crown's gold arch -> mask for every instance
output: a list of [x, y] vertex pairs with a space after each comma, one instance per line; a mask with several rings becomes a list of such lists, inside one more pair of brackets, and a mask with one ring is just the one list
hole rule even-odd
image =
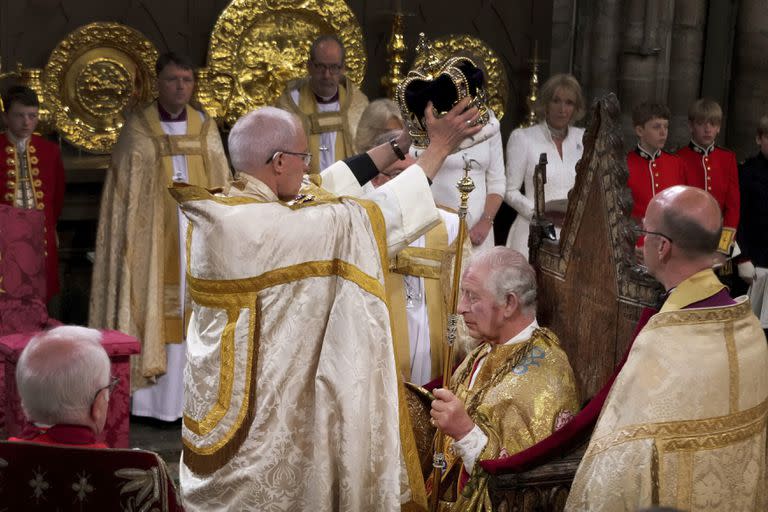
[[109, 153], [125, 120], [125, 116], [134, 106], [147, 102], [155, 96], [156, 86], [154, 74], [154, 66], [158, 56], [156, 48], [137, 30], [117, 23], [97, 22], [80, 27], [66, 36], [52, 52], [42, 77], [44, 97], [52, 113], [56, 128], [62, 137], [73, 145], [93, 153]]
[[288, 81], [302, 77], [307, 73], [306, 63], [312, 41], [322, 34], [336, 34], [345, 46], [347, 75], [355, 84], [360, 84], [365, 74], [366, 61], [364, 41], [361, 28], [355, 16], [343, 0], [234, 0], [222, 12], [212, 32], [208, 54], [207, 67], [200, 74], [198, 98], [209, 113], [232, 124], [243, 114], [258, 107], [274, 104]]
[[[486, 75], [486, 83], [485, 88], [488, 96], [487, 101], [489, 106], [499, 121], [503, 118], [509, 98], [508, 77], [503, 63], [496, 52], [481, 39], [465, 34], [457, 35], [453, 34], [439, 37], [431, 41], [433, 50], [440, 60], [444, 60], [450, 56], [459, 54], [471, 56], [472, 60], [483, 69]], [[424, 57], [417, 55], [414, 61], [414, 67], [422, 66]]]

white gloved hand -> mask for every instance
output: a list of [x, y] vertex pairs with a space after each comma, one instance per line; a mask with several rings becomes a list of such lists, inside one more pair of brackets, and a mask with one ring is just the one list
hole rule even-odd
[[756, 271], [754, 266], [751, 261], [747, 260], [738, 264], [737, 267], [739, 277], [745, 282], [750, 285], [752, 284], [756, 276]]

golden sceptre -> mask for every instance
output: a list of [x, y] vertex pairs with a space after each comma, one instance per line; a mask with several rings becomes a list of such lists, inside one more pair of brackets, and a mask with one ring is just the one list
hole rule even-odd
[[[452, 289], [450, 298], [446, 340], [446, 348], [443, 360], [442, 377], [443, 387], [449, 388], [452, 374], [453, 347], [456, 340], [459, 317], [457, 310], [459, 301], [464, 242], [467, 234], [467, 226], [466, 219], [468, 207], [468, 197], [475, 187], [473, 180], [468, 176], [473, 160], [467, 160], [465, 156], [464, 175], [456, 184], [460, 197], [460, 204], [458, 212], [459, 222], [459, 229], [456, 242], [456, 255], [454, 263]], [[434, 512], [438, 511], [440, 496], [440, 486], [443, 474], [447, 466], [445, 455], [445, 436], [439, 429], [436, 434], [433, 458], [432, 487], [430, 510]]]

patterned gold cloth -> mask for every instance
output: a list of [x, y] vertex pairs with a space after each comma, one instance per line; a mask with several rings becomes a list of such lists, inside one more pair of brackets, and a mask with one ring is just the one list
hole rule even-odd
[[[438, 215], [434, 203], [413, 201], [410, 194], [428, 194], [427, 179], [417, 165], [376, 191], [371, 201], [339, 197], [313, 184], [306, 184], [296, 201], [282, 203], [264, 183], [245, 174], [221, 197], [196, 187], [178, 187], [173, 192], [191, 225], [188, 240], [188, 283], [195, 307], [187, 339], [188, 355], [181, 478], [187, 510], [316, 510], [320, 511], [399, 510], [401, 505], [427, 505], [421, 479], [416, 487], [410, 468], [418, 474], [418, 458], [412, 441], [400, 438], [408, 423], [401, 423], [396, 371], [383, 276], [390, 252], [407, 244], [433, 225]], [[360, 188], [349, 169], [340, 162], [322, 173], [323, 184], [336, 190]]]
[[[293, 113], [299, 117], [308, 139], [310, 150], [313, 156], [311, 163], [311, 173], [316, 174], [321, 170], [322, 159], [332, 162], [353, 156], [355, 152], [354, 144], [358, 124], [363, 112], [368, 104], [368, 97], [350, 80], [344, 77], [340, 82], [338, 91], [339, 97], [337, 110], [320, 109], [309, 84], [309, 78], [303, 78], [288, 83], [284, 92], [278, 99], [276, 106]], [[334, 148], [326, 147], [324, 152], [321, 148], [321, 135], [330, 132], [336, 133]], [[298, 99], [291, 96], [298, 91]], [[328, 156], [320, 154], [328, 152]]]
[[183, 324], [179, 314], [179, 243], [177, 207], [167, 190], [173, 179], [173, 157], [184, 154], [187, 165], [188, 183], [205, 187], [221, 187], [231, 175], [215, 122], [209, 117], [202, 118], [199, 112], [187, 106], [187, 135], [168, 135], [162, 130], [156, 101], [129, 117], [114, 148], [102, 195], [90, 303], [89, 326], [120, 330], [142, 340], [142, 354], [133, 358], [132, 387], [142, 387], [166, 372], [166, 341], [179, 342], [183, 337]]
[[[451, 386], [462, 401], [473, 420], [489, 439], [477, 460], [495, 459], [504, 454], [514, 454], [531, 446], [547, 437], [578, 410], [579, 405], [573, 370], [554, 333], [545, 328], [537, 328], [528, 340], [521, 343], [498, 345], [483, 344], [468, 355], [454, 373]], [[476, 464], [466, 486], [458, 494], [458, 485], [463, 464], [461, 459], [452, 454], [450, 438], [446, 438], [446, 455], [448, 465], [441, 488], [442, 498], [448, 503], [442, 504], [442, 510], [463, 511], [492, 511], [491, 504], [487, 489], [488, 475]], [[469, 389], [477, 362], [482, 358], [486, 359], [476, 372], [475, 381]]]
[[766, 420], [768, 412], [768, 351], [765, 338], [746, 298], [741, 298], [735, 305], [690, 309], [681, 309], [709, 296], [721, 287], [711, 271], [704, 271], [681, 283], [666, 302], [661, 312], [651, 318], [634, 343], [627, 361], [613, 385], [573, 484], [566, 507], [570, 511], [630, 511], [657, 505], [692, 511], [766, 511]]

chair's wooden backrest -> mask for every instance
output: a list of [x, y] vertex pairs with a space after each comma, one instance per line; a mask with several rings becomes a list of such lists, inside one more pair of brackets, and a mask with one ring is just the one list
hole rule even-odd
[[[566, 215], [560, 239], [556, 241], [545, 239], [542, 229], [546, 219], [534, 218], [531, 229], [530, 248], [530, 262], [538, 269], [539, 281], [538, 317], [540, 322], [556, 332], [571, 361], [584, 399], [591, 397], [603, 385], [626, 350], [637, 320], [643, 308], [657, 303], [661, 289], [655, 280], [641, 272], [634, 255], [635, 237], [632, 229], [635, 223], [629, 216], [632, 206], [631, 194], [627, 186], [628, 172], [620, 133], [619, 104], [615, 96], [611, 94], [595, 102], [590, 124], [584, 136], [584, 154], [576, 169], [576, 183], [569, 195]], [[539, 196], [544, 192], [537, 190]]]
[[63, 511], [152, 510], [160, 512], [182, 511], [183, 507], [165, 465], [158, 455], [152, 452], [136, 450], [84, 448], [3, 441], [0, 445], [0, 509], [10, 510], [42, 511], [59, 510]]

